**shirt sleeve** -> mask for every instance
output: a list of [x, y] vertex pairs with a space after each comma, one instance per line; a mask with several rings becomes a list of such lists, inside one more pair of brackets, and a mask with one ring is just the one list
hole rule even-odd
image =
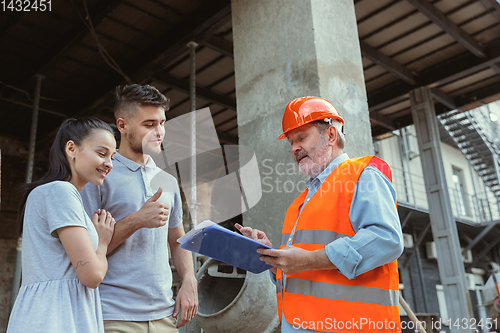
[[70, 226], [77, 226], [87, 229], [85, 217], [85, 213], [79, 192], [77, 190], [70, 182], [54, 182], [49, 189], [44, 201], [46, 218], [49, 226], [49, 230], [52, 236], [58, 238], [57, 229]]
[[100, 187], [91, 183], [87, 183], [84, 187], [80, 193], [86, 213], [91, 220], [93, 215], [98, 209], [102, 208], [101, 198]]
[[346, 237], [338, 239], [326, 246], [325, 250], [328, 258], [346, 278], [352, 279], [366, 272], [395, 260], [402, 254], [403, 250], [402, 230], [396, 206], [396, 193], [389, 179], [373, 166], [367, 166], [360, 176], [354, 193], [349, 215], [351, 223], [356, 235], [350, 238]]
[[174, 204], [170, 212], [169, 224], [169, 228], [175, 228], [179, 226], [182, 222], [182, 217], [183, 213], [182, 208], [182, 203], [179, 188], [178, 190], [178, 186], [176, 192], [175, 190], [174, 199]]

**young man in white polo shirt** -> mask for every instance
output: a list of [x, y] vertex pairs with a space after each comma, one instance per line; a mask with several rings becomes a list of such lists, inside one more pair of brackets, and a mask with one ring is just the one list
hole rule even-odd
[[[108, 249], [108, 272], [100, 287], [103, 310], [104, 325], [106, 333], [131, 332], [176, 332], [196, 315], [198, 306], [197, 287], [191, 254], [180, 247], [176, 240], [184, 234], [182, 219], [182, 205], [177, 179], [156, 167], [151, 156], [161, 153], [161, 143], [164, 137], [165, 112], [168, 108], [169, 100], [153, 86], [132, 84], [116, 88], [115, 118], [121, 139], [119, 149], [114, 158], [114, 169], [106, 177], [102, 186], [86, 186], [81, 193], [87, 214], [91, 215], [100, 208], [110, 212], [116, 220], [115, 232]], [[168, 245], [170, 248], [172, 260], [183, 281], [175, 302], [172, 298], [172, 276], [169, 264]], [[162, 189], [155, 192], [150, 185], [152, 178], [159, 173], [162, 177]], [[177, 325], [175, 319], [180, 313], [180, 317]]]

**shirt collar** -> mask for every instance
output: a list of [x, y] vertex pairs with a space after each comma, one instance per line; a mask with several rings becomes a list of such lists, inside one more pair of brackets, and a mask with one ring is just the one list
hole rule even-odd
[[115, 159], [124, 165], [132, 171], [135, 172], [142, 166], [137, 163], [123, 156], [117, 151], [115, 154], [114, 159]]
[[148, 158], [148, 160], [146, 164], [145, 163], [145, 168], [148, 169], [154, 170], [156, 169], [156, 165], [153, 158], [149, 155]]
[[349, 156], [345, 153], [343, 153], [333, 160], [319, 175], [314, 178], [309, 179], [305, 185], [309, 188], [312, 183], [317, 183], [317, 181], [319, 181], [321, 185], [322, 184], [328, 175], [341, 163], [349, 159]]

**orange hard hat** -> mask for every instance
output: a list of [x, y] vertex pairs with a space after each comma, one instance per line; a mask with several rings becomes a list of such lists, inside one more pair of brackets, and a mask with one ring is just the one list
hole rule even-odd
[[297, 98], [289, 102], [285, 110], [282, 122], [283, 132], [276, 140], [281, 140], [285, 138], [288, 132], [309, 123], [314, 121], [328, 118], [337, 120], [344, 124], [344, 120], [333, 105], [327, 100], [319, 97], [308, 96]]

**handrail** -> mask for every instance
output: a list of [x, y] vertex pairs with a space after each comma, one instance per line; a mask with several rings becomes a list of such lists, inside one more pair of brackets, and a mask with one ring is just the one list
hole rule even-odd
[[[451, 205], [453, 214], [456, 219], [469, 221], [475, 223], [482, 223], [500, 220], [500, 206], [492, 192], [482, 192], [475, 195], [470, 194], [452, 187], [448, 187]], [[397, 195], [397, 199], [398, 203], [412, 206], [424, 210], [428, 210], [428, 205], [426, 191], [423, 176], [415, 174], [411, 174], [406, 171], [403, 173], [403, 169], [391, 166], [393, 177], [393, 182]], [[405, 183], [403, 175], [407, 178]]]

